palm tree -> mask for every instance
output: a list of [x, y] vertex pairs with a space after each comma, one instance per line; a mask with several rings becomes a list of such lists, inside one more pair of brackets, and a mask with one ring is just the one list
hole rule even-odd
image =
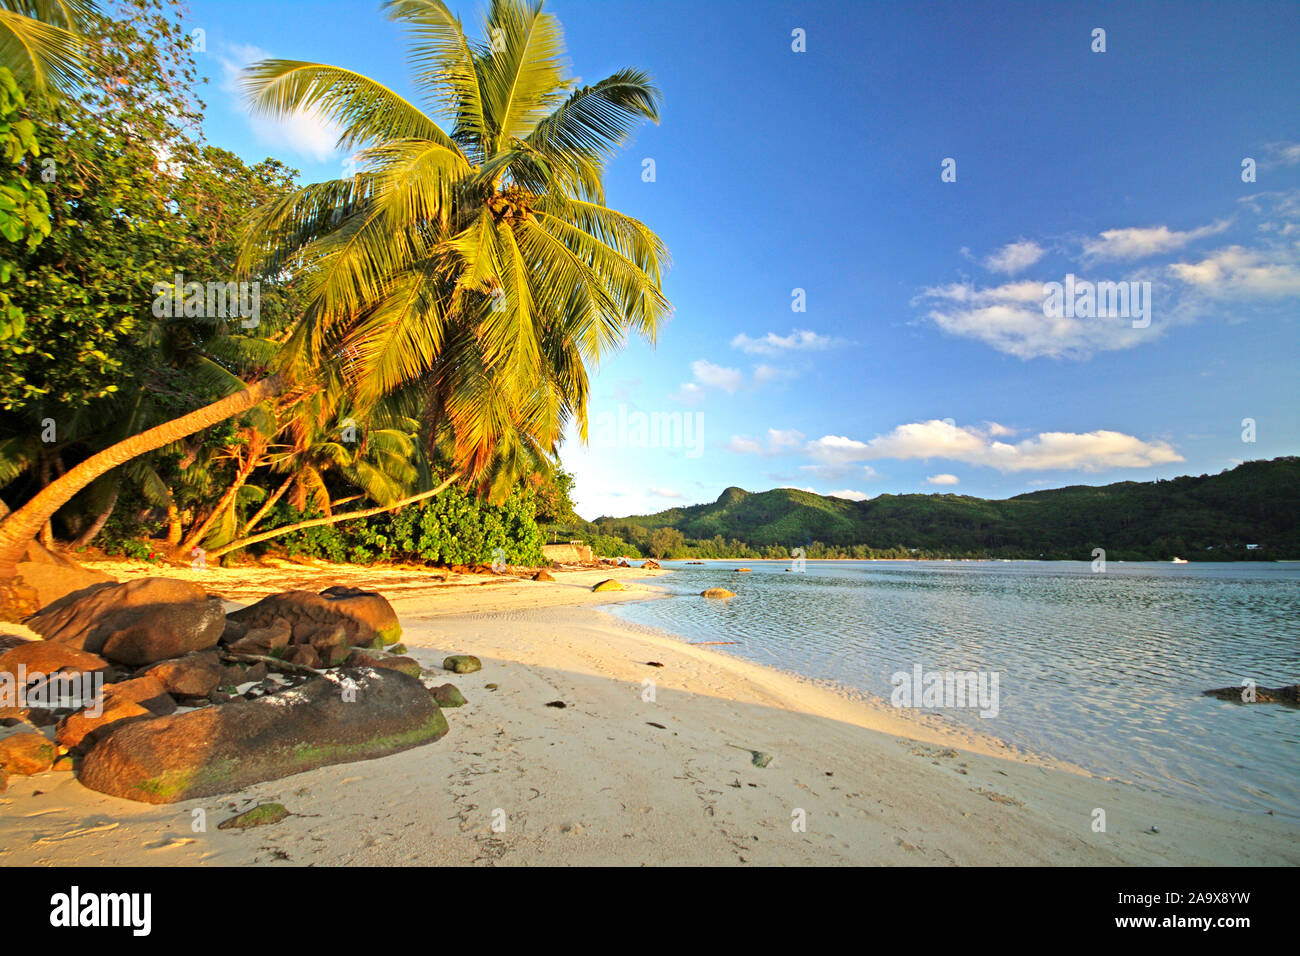
[[8, 68], [18, 80], [31, 88], [63, 92], [80, 81], [82, 71], [81, 35], [91, 18], [98, 14], [94, 0], [0, 0], [0, 67]]
[[386, 87], [351, 70], [314, 63], [271, 59], [249, 68], [248, 91], [258, 109], [281, 114], [313, 108], [341, 125], [340, 147], [357, 150], [365, 169], [350, 178], [308, 186], [269, 206], [254, 222], [241, 264], [264, 275], [294, 274], [305, 289], [305, 313], [282, 349], [272, 375], [240, 392], [90, 457], [0, 523], [0, 578], [12, 567], [45, 519], [85, 484], [124, 461], [246, 410], [292, 385], [344, 392], [361, 413], [385, 396], [406, 404], [423, 422], [428, 458], [444, 474], [498, 494], [515, 473], [552, 462], [565, 426], [574, 421], [586, 439], [587, 364], [636, 333], [652, 340], [670, 310], [659, 286], [668, 255], [660, 239], [644, 224], [605, 205], [602, 179], [605, 163], [643, 119], [657, 120], [659, 94], [646, 74], [629, 68], [581, 89], [567, 74], [560, 24], [536, 2], [493, 0], [484, 20], [485, 41], [472, 41], [441, 0], [389, 0], [387, 11], [410, 28], [414, 79], [436, 119]]
[[339, 123], [343, 148], [355, 149], [366, 171], [347, 179], [305, 187], [266, 209], [256, 224], [245, 264], [269, 271], [296, 264], [303, 272], [312, 321], [299, 326], [295, 354], [310, 365], [340, 358], [342, 375], [360, 406], [399, 390], [415, 389], [439, 443], [445, 442], [453, 467], [474, 480], [551, 457], [563, 428], [576, 418], [585, 438], [586, 367], [633, 330], [652, 339], [669, 309], [659, 287], [664, 245], [643, 223], [606, 207], [601, 179], [605, 162], [641, 119], [658, 120], [657, 91], [643, 72], [629, 69], [578, 90], [566, 72], [560, 26], [540, 4], [495, 0], [486, 16], [483, 43], [471, 43], [457, 20], [439, 0], [390, 0], [389, 15], [410, 25], [414, 79], [437, 114], [449, 120], [450, 133], [412, 103], [375, 81], [339, 67], [283, 59], [251, 66], [245, 79], [254, 107], [277, 114], [313, 109]]

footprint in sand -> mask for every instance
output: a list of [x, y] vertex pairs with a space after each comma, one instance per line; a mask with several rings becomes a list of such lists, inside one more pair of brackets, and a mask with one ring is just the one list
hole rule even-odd
[[197, 843], [196, 839], [185, 837], [177, 837], [173, 836], [154, 844], [147, 845], [145, 848], [149, 850], [159, 850], [175, 848]]

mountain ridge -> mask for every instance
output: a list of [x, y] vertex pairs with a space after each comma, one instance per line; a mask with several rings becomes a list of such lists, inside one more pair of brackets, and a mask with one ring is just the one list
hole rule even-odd
[[603, 516], [591, 523], [603, 533], [633, 541], [658, 528], [676, 529], [689, 542], [733, 541], [756, 549], [808, 547], [817, 543], [824, 548], [971, 556], [1088, 558], [1098, 546], [1119, 558], [1188, 559], [1300, 558], [1300, 456], [1245, 462], [1220, 474], [1038, 490], [999, 500], [947, 493], [882, 495], [860, 502], [790, 488], [753, 492], [730, 485], [715, 501], [622, 518]]

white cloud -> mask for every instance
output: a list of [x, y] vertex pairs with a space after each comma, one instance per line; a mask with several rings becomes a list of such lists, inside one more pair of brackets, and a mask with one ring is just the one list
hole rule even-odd
[[796, 430], [786, 430], [768, 429], [768, 436], [769, 446], [774, 449], [788, 449], [797, 448], [802, 442], [804, 438], [803, 433]]
[[1184, 461], [1174, 448], [1165, 441], [1148, 442], [1120, 432], [1101, 430], [1086, 433], [1046, 432], [1013, 444], [997, 440], [988, 430], [970, 426], [962, 427], [938, 420], [900, 425], [888, 434], [863, 442], [836, 436], [826, 436], [808, 445], [808, 454], [826, 463], [842, 466], [850, 462], [883, 459], [945, 459], [994, 468], [1004, 472], [1039, 470], [1078, 470], [1093, 472], [1117, 468], [1137, 468]]
[[1264, 149], [1264, 160], [1259, 164], [1262, 169], [1270, 169], [1282, 166], [1288, 166], [1300, 164], [1300, 143], [1275, 142], [1266, 145]]
[[1258, 231], [1265, 234], [1275, 234], [1283, 239], [1300, 234], [1300, 189], [1291, 189], [1257, 193], [1242, 197], [1237, 201], [1263, 220], [1257, 224]]
[[757, 439], [746, 436], [732, 436], [725, 447], [734, 453], [741, 454], [757, 454], [771, 456], [796, 451], [802, 446], [804, 434], [796, 430], [786, 430], [768, 429], [766, 445]]
[[847, 489], [826, 492], [826, 497], [832, 497], [855, 501], [864, 501], [871, 497], [864, 492]]
[[222, 89], [231, 95], [233, 108], [247, 117], [250, 126], [258, 140], [269, 146], [286, 149], [322, 163], [339, 154], [336, 145], [342, 129], [316, 109], [299, 111], [284, 118], [252, 113], [240, 84], [241, 73], [246, 66], [259, 60], [273, 58], [268, 51], [251, 44], [229, 44], [225, 48], [229, 55], [219, 55], [223, 73]]
[[838, 340], [807, 330], [795, 329], [787, 336], [780, 336], [770, 332], [760, 338], [752, 338], [743, 333], [736, 335], [731, 342], [731, 346], [752, 354], [776, 355], [791, 351], [817, 351], [829, 349], [838, 343]]
[[659, 488], [651, 488], [648, 493], [658, 497], [670, 499], [681, 499], [685, 496], [677, 491], [669, 489]]
[[764, 449], [762, 444], [754, 439], [744, 436], [737, 436], [733, 435], [725, 446], [727, 450], [737, 454], [764, 454]]
[[926, 477], [927, 483], [938, 486], [952, 486], [960, 483], [960, 479], [955, 475], [947, 473]]
[[733, 394], [743, 384], [743, 375], [739, 370], [716, 365], [705, 360], [701, 359], [692, 363], [691, 368], [695, 381], [701, 385], [718, 388]]
[[1039, 261], [1045, 253], [1044, 249], [1032, 240], [1022, 240], [1006, 245], [985, 259], [985, 265], [989, 270], [1012, 275], [1025, 269]]
[[983, 342], [1000, 351], [1025, 360], [1041, 357], [1081, 359], [1100, 352], [1129, 348], [1160, 335], [1162, 325], [1154, 322], [1141, 329], [1134, 329], [1132, 318], [1093, 318], [1044, 315], [1045, 290], [1042, 281], [1020, 280], [994, 287], [976, 287], [968, 283], [957, 283], [923, 289], [912, 301], [913, 305], [928, 304], [927, 318], [946, 333]]
[[827, 465], [840, 465], [863, 460], [868, 457], [869, 446], [865, 443], [842, 436], [828, 435], [807, 444], [806, 451], [810, 456]]
[[1209, 225], [1186, 231], [1172, 230], [1165, 226], [1114, 229], [1103, 231], [1098, 238], [1083, 239], [1083, 253], [1085, 260], [1131, 260], [1174, 251], [1181, 249], [1193, 241], [1223, 232], [1230, 225], [1227, 219]]
[[1281, 297], [1300, 294], [1300, 270], [1293, 256], [1268, 255], [1258, 250], [1249, 250], [1235, 245], [1219, 251], [1196, 263], [1173, 263], [1168, 268], [1174, 276], [1209, 296]]
[[753, 382], [757, 385], [769, 384], [773, 382], [794, 379], [800, 374], [795, 370], [777, 367], [766, 364], [760, 364], [754, 367]]
[[686, 404], [695, 405], [700, 403], [706, 396], [706, 392], [704, 388], [694, 383], [683, 383], [673, 397]]

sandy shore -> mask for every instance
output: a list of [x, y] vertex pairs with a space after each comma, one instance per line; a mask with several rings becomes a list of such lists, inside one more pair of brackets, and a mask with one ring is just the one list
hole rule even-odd
[[[555, 584], [461, 575], [442, 582], [423, 570], [321, 566], [166, 572], [131, 561], [102, 566], [121, 580], [153, 573], [195, 578], [236, 605], [290, 587], [360, 584], [385, 592], [398, 611], [409, 653], [435, 672], [446, 653], [472, 653], [483, 660], [482, 672], [449, 678], [468, 697], [468, 706], [447, 711], [451, 733], [434, 744], [373, 761], [338, 765], [251, 787], [239, 794], [166, 806], [134, 804], [88, 791], [66, 772], [14, 778], [0, 800], [0, 865], [492, 864], [929, 865], [974, 864], [1300, 864], [1300, 825], [1166, 797], [1006, 748], [948, 725], [623, 622], [599, 606], [654, 597], [656, 571], [565, 572]], [[218, 822], [266, 800], [281, 802], [294, 814], [279, 824], [246, 831], [218, 831]], [[626, 582], [628, 591], [592, 594], [589, 585], [611, 575]], [[1106, 813], [1106, 833], [1092, 832], [1094, 808]], [[767, 767], [754, 766], [752, 750], [773, 755]]]

